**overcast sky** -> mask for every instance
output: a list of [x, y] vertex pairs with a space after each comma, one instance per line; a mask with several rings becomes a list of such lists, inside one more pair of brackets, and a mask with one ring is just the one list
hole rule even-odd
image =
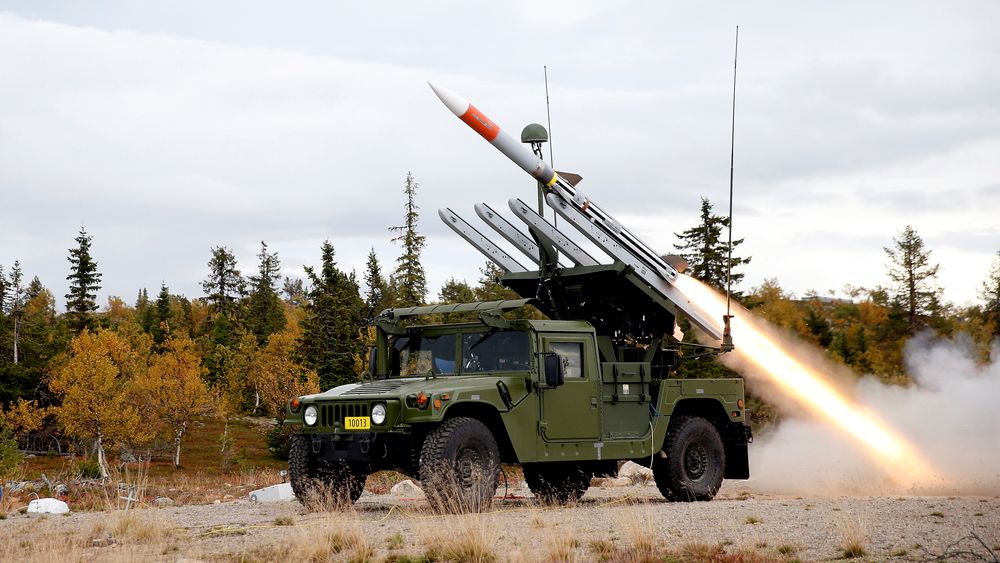
[[723, 212], [727, 207], [733, 31], [740, 24], [739, 92], [737, 101], [734, 236], [747, 240], [739, 251], [752, 256], [743, 289], [773, 278], [796, 295], [887, 283], [883, 248], [909, 223], [916, 228], [938, 264], [946, 300], [973, 303], [1000, 241], [1000, 48], [1000, 2], [609, 2], [588, 0], [488, 2], [172, 1], [0, 1], [0, 263], [7, 267], [17, 258], [64, 302], [69, 248], [82, 224], [93, 237], [92, 252], [104, 277], [99, 302], [114, 294], [132, 302], [141, 286], [199, 297], [213, 245], [233, 248], [245, 273], [254, 271], [260, 240], [279, 253], [285, 276], [302, 276], [302, 266], [318, 263], [322, 240], [332, 240], [341, 267], [362, 274], [366, 255], [373, 246], [388, 272], [399, 254], [386, 227], [402, 223], [403, 179], [410, 170], [419, 182], [420, 230], [428, 236], [424, 259], [433, 296], [449, 276], [475, 283], [483, 257], [439, 223], [436, 210], [448, 206], [472, 221], [479, 200], [503, 210], [510, 196], [534, 201], [534, 181], [450, 114], [425, 84], [429, 79], [460, 93], [515, 136], [527, 122], [546, 122], [542, 65], [549, 68], [555, 167], [584, 175], [580, 189], [656, 249], [671, 251], [678, 232], [695, 225], [702, 195]]

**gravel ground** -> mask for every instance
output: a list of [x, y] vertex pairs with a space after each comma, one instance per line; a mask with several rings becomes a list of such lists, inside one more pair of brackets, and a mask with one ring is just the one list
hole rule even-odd
[[[296, 502], [256, 504], [240, 500], [218, 504], [133, 510], [134, 517], [170, 531], [163, 535], [153, 534], [147, 542], [118, 540], [106, 546], [92, 546], [92, 537], [103, 537], [121, 515], [102, 513], [75, 513], [65, 516], [33, 517], [15, 514], [0, 522], [0, 559], [15, 558], [42, 543], [50, 546], [42, 560], [67, 559], [58, 546], [60, 535], [79, 548], [68, 554], [69, 560], [233, 560], [251, 554], [250, 559], [274, 560], [276, 546], [310, 544], [320, 532], [341, 529], [360, 533], [375, 549], [375, 561], [394, 555], [422, 555], [436, 540], [474, 532], [502, 560], [542, 560], [552, 558], [556, 545], [568, 543], [576, 560], [597, 560], [592, 543], [599, 540], [622, 546], [652, 537], [657, 545], [678, 549], [687, 544], [725, 545], [728, 553], [747, 551], [773, 559], [828, 560], [841, 558], [844, 541], [854, 538], [864, 546], [866, 560], [921, 560], [966, 548], [989, 558], [986, 548], [1000, 549], [1000, 497], [790, 497], [759, 491], [744, 483], [726, 483], [716, 500], [708, 503], [666, 503], [653, 486], [591, 487], [580, 504], [570, 507], [548, 508], [539, 506], [524, 487], [509, 491], [512, 498], [498, 500], [490, 513], [464, 516], [435, 516], [422, 500], [365, 494], [352, 511], [308, 513]], [[985, 540], [985, 547], [970, 539], [948, 548], [974, 532]]]

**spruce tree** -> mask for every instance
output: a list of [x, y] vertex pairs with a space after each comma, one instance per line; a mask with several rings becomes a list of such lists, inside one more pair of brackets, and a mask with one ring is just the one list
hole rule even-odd
[[65, 295], [70, 327], [77, 332], [93, 325], [92, 313], [98, 309], [96, 301], [96, 293], [100, 288], [101, 275], [97, 270], [97, 264], [90, 255], [91, 237], [82, 226], [76, 239], [77, 247], [69, 250], [70, 273], [66, 278], [70, 282], [69, 293]]
[[984, 281], [980, 292], [980, 296], [984, 302], [984, 310], [987, 320], [991, 325], [993, 335], [1000, 335], [1000, 251], [997, 251], [991, 264], [987, 277]]
[[297, 308], [301, 308], [306, 306], [308, 300], [307, 295], [307, 291], [302, 279], [296, 278], [285, 277], [283, 283], [282, 291], [285, 302]]
[[[727, 240], [723, 237], [724, 231], [729, 225], [729, 218], [712, 214], [712, 205], [706, 197], [701, 200], [700, 225], [675, 234], [683, 243], [673, 245], [688, 264], [687, 274], [721, 291], [726, 291], [728, 271], [732, 267], [731, 284], [736, 287], [745, 276], [741, 273], [737, 272], [735, 268], [749, 263], [751, 259], [734, 256], [729, 260], [729, 246]], [[736, 247], [743, 243], [743, 239], [731, 241], [734, 254]], [[739, 297], [739, 293], [734, 291], [733, 295]]]
[[416, 189], [420, 186], [413, 177], [412, 172], [408, 172], [404, 182], [404, 193], [406, 197], [404, 224], [400, 226], [390, 227], [390, 231], [399, 234], [391, 240], [402, 245], [403, 252], [397, 260], [397, 267], [390, 278], [398, 306], [416, 306], [424, 303], [427, 295], [426, 277], [424, 269], [420, 261], [420, 254], [426, 244], [425, 237], [417, 232], [417, 225], [419, 218], [418, 207], [415, 202]]
[[894, 246], [883, 248], [891, 262], [888, 266], [888, 275], [893, 284], [893, 304], [902, 309], [906, 317], [911, 335], [919, 328], [927, 316], [936, 314], [940, 306], [940, 289], [934, 285], [940, 265], [930, 263], [931, 250], [924, 250], [924, 243], [912, 226], [907, 225], [900, 234], [899, 238], [893, 237]]
[[211, 248], [212, 257], [208, 263], [209, 275], [202, 283], [206, 298], [213, 309], [213, 314], [232, 318], [236, 316], [237, 304], [244, 295], [246, 290], [246, 284], [240, 272], [237, 268], [237, 261], [233, 253], [224, 246]]
[[171, 329], [170, 294], [165, 282], [161, 282], [161, 289], [159, 293], [154, 307], [149, 310], [150, 324], [150, 330], [155, 342], [158, 346], [164, 343]]
[[334, 248], [328, 240], [322, 244], [321, 266], [319, 272], [310, 267], [304, 268], [310, 283], [309, 298], [300, 349], [304, 364], [318, 374], [321, 387], [327, 389], [342, 384], [356, 381], [357, 375], [354, 370], [356, 354], [360, 353], [359, 331], [363, 305], [357, 286], [350, 277], [337, 268], [334, 258]]
[[258, 274], [250, 277], [250, 292], [247, 303], [247, 312], [246, 319], [249, 330], [255, 335], [259, 344], [263, 345], [269, 336], [284, 329], [286, 322], [284, 311], [284, 306], [277, 292], [277, 284], [280, 278], [280, 262], [276, 252], [270, 254], [266, 243], [261, 241], [261, 252], [257, 255], [259, 260]]
[[391, 304], [391, 292], [388, 283], [382, 274], [381, 267], [373, 247], [368, 254], [364, 279], [366, 290], [364, 297], [365, 307], [365, 320], [371, 320]]
[[[21, 335], [21, 327], [25, 304], [27, 300], [26, 292], [23, 283], [23, 275], [19, 261], [15, 261], [4, 290], [6, 294], [0, 302], [6, 310], [12, 321], [12, 350], [13, 364], [18, 365], [20, 356], [19, 350]], [[0, 279], [4, 278], [0, 271]]]

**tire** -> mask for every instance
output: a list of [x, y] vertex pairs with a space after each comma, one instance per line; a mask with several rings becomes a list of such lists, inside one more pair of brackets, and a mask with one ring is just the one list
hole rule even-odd
[[544, 504], [565, 504], [578, 501], [590, 486], [591, 474], [585, 471], [576, 463], [557, 463], [523, 464], [522, 468], [527, 485], [534, 495]]
[[354, 504], [360, 497], [369, 472], [367, 466], [343, 462], [333, 462], [317, 459], [311, 452], [311, 441], [308, 435], [297, 434], [292, 436], [289, 454], [289, 470], [290, 484], [297, 499], [305, 506], [318, 509], [344, 508]]
[[666, 458], [659, 457], [654, 460], [653, 469], [654, 480], [660, 492], [667, 500], [684, 502], [699, 501], [709, 501], [715, 496], [721, 486], [725, 470], [725, 453], [721, 438], [715, 427], [706, 419], [695, 416], [678, 416], [671, 421], [663, 448]]
[[456, 417], [445, 421], [427, 435], [422, 446], [419, 464], [419, 475], [422, 487], [432, 509], [441, 513], [482, 512], [490, 507], [497, 488], [500, 468], [497, 442], [488, 428], [478, 420], [466, 417]]

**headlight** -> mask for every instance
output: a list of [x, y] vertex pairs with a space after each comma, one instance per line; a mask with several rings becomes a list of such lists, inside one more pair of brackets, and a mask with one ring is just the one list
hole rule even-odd
[[384, 404], [376, 404], [371, 411], [371, 419], [373, 424], [377, 425], [381, 425], [385, 422], [386, 418], [386, 409]]
[[303, 415], [305, 424], [308, 426], [315, 426], [317, 422], [318, 418], [318, 411], [315, 405], [309, 405], [305, 410]]

